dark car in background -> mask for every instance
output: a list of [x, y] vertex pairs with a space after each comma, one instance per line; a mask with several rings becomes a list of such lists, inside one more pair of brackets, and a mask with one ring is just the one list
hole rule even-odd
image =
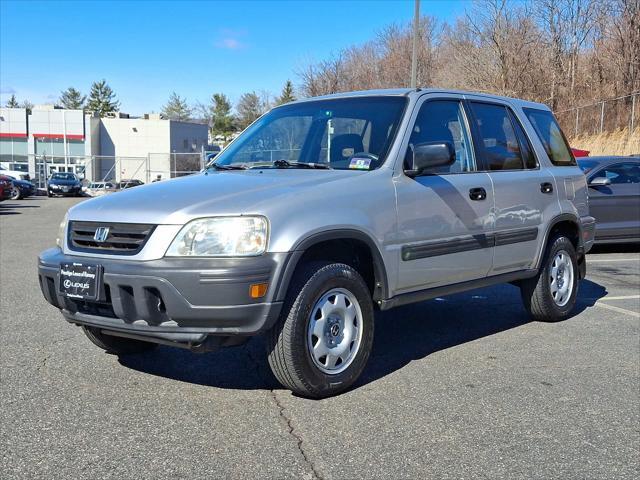
[[596, 219], [596, 226], [595, 243], [604, 243], [640, 242], [640, 157], [591, 157], [577, 160], [579, 165], [587, 177], [590, 214]]
[[12, 182], [12, 189], [11, 200], [18, 200], [29, 197], [35, 194], [37, 189], [35, 185], [29, 181], [23, 180], [18, 180], [14, 179]]
[[11, 198], [12, 186], [12, 178], [8, 176], [4, 175], [0, 175], [0, 201], [6, 200]]
[[55, 195], [61, 195], [82, 196], [82, 187], [80, 179], [75, 174], [67, 172], [57, 172], [52, 174], [47, 183], [47, 196], [51, 197]]
[[144, 182], [141, 181], [136, 179], [128, 179], [126, 180], [121, 180], [118, 184], [118, 188], [121, 189], [125, 189], [134, 187], [144, 185]]

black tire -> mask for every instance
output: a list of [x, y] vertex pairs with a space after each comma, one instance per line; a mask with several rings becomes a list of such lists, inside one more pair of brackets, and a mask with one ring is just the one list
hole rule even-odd
[[12, 188], [12, 193], [11, 200], [20, 200], [23, 198], [21, 192], [19, 188], [15, 187]]
[[[535, 277], [525, 280], [520, 284], [521, 296], [525, 307], [535, 321], [556, 322], [568, 318], [575, 305], [579, 286], [579, 272], [576, 252], [572, 243], [566, 236], [559, 234], [550, 238], [544, 255], [540, 270]], [[550, 285], [554, 260], [561, 251], [565, 251], [570, 259], [572, 268], [571, 284], [571, 291], [565, 304], [559, 305], [554, 299]]]
[[[321, 398], [337, 394], [349, 388], [361, 374], [368, 360], [372, 348], [374, 329], [374, 314], [371, 294], [365, 282], [356, 270], [345, 264], [325, 262], [314, 262], [302, 266], [296, 273], [290, 285], [279, 320], [269, 333], [267, 342], [268, 346], [268, 360], [272, 371], [281, 384], [299, 395], [312, 398]], [[333, 289], [342, 289], [352, 294], [359, 305], [362, 316], [361, 321], [362, 334], [359, 347], [354, 353], [347, 368], [339, 373], [325, 373], [315, 364], [307, 345], [307, 338], [312, 309], [322, 296]]]
[[51, 192], [49, 191], [47, 191], [47, 195], [48, 197], [52, 197], [53, 196]]
[[82, 326], [82, 330], [91, 342], [108, 353], [116, 355], [122, 355], [142, 353], [155, 349], [159, 344], [114, 336], [102, 333], [99, 329], [92, 327]]

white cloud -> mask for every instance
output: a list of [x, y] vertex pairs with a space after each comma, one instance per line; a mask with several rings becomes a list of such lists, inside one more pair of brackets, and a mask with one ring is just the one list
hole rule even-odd
[[244, 30], [220, 29], [218, 35], [218, 40], [214, 41], [214, 46], [218, 48], [230, 50], [238, 50], [242, 49], [247, 48], [247, 44], [243, 41], [243, 37], [246, 37], [248, 31]]
[[231, 37], [227, 37], [220, 40], [215, 43], [215, 47], [232, 50], [236, 50], [244, 48], [246, 46], [240, 40]]

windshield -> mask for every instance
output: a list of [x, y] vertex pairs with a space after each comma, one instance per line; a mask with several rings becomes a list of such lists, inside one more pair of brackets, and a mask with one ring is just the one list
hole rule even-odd
[[64, 180], [75, 180], [76, 178], [74, 174], [70, 173], [54, 173], [51, 178], [53, 179]]
[[258, 120], [216, 158], [209, 168], [236, 166], [247, 168], [295, 168], [312, 165], [325, 168], [371, 170], [382, 165], [394, 138], [406, 104], [406, 97], [375, 97], [344, 98], [306, 102], [276, 108]]
[[577, 161], [578, 165], [582, 170], [585, 174], [592, 170], [594, 168], [600, 164], [596, 161], [590, 160], [584, 160], [578, 159]]

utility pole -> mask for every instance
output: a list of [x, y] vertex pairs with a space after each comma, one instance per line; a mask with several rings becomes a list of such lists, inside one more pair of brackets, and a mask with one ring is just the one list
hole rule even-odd
[[417, 88], [417, 52], [418, 46], [419, 28], [420, 6], [420, 0], [414, 0], [415, 2], [414, 16], [413, 35], [413, 50], [412, 55], [411, 78], [411, 88]]

